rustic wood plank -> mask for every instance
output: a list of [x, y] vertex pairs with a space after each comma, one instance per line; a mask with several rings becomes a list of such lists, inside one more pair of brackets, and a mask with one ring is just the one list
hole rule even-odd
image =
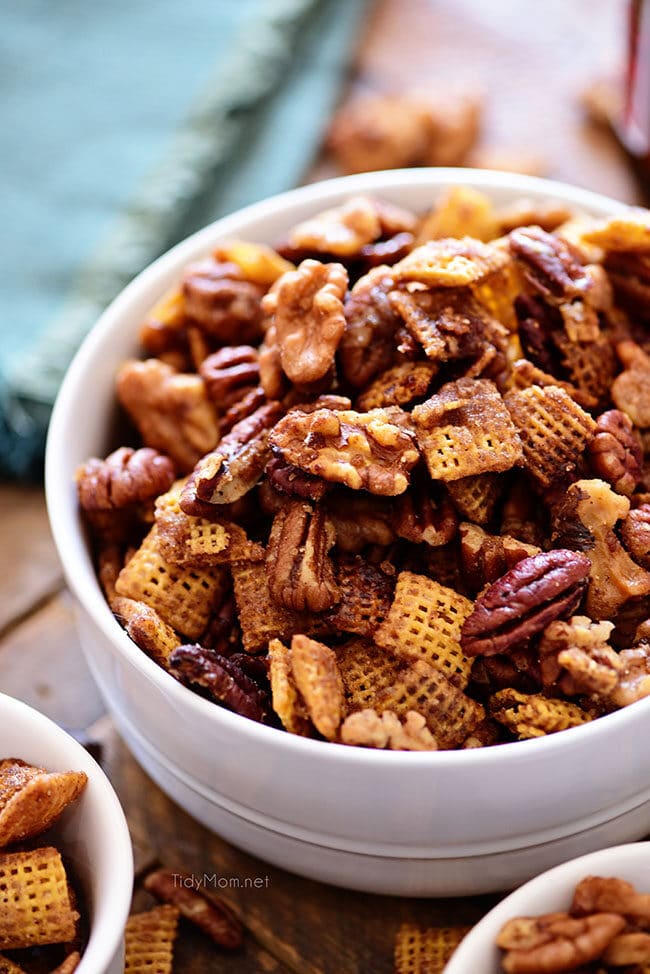
[[82, 653], [75, 629], [71, 596], [66, 592], [52, 598], [46, 605], [10, 631], [0, 643], [0, 690], [21, 699], [69, 729], [80, 730], [98, 719], [105, 709]]
[[[241, 917], [249, 933], [245, 952], [222, 961], [219, 970], [238, 972], [259, 972], [261, 964], [257, 952], [260, 947], [279, 962], [277, 970], [308, 974], [367, 974], [391, 974], [394, 936], [401, 922], [412, 922], [427, 925], [472, 924], [494, 904], [496, 897], [487, 896], [457, 900], [402, 899], [361, 894], [312, 882], [266, 864], [238, 850], [204, 828], [170, 801], [139, 767], [108, 721], [90, 730], [103, 744], [103, 763], [116, 788], [126, 812], [140, 862], [150, 867], [159, 862], [176, 871], [202, 876], [207, 873], [239, 880], [268, 877], [268, 888], [228, 889], [225, 896]], [[211, 968], [198, 966], [204, 956], [197, 941], [191, 969], [200, 972]], [[139, 890], [134, 899], [139, 908], [147, 903], [146, 894]]]
[[62, 587], [63, 579], [61, 568], [50, 533], [43, 489], [23, 486], [0, 485], [0, 538], [2, 542], [2, 569], [0, 573], [0, 634], [16, 620], [24, 616], [29, 610]]

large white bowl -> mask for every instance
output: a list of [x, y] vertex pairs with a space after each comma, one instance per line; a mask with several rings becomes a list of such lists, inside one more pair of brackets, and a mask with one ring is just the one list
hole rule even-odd
[[621, 878], [635, 885], [640, 893], [650, 893], [650, 842], [639, 842], [615, 847], [595, 852], [567, 862], [538, 876], [508, 896], [489, 912], [464, 938], [445, 968], [444, 974], [502, 974], [500, 962], [502, 952], [496, 947], [495, 940], [500, 930], [508, 920], [518, 917], [532, 917], [547, 913], [567, 911], [571, 903], [575, 887], [585, 877], [592, 876]]
[[123, 974], [123, 934], [131, 903], [133, 880], [133, 859], [128, 827], [120, 804], [105, 774], [83, 747], [48, 718], [13, 698], [0, 693], [0, 758], [16, 757], [51, 771], [84, 771], [89, 779], [81, 798], [66, 810], [54, 829], [55, 844], [69, 858], [81, 883], [90, 912], [90, 930], [89, 939], [76, 974]]
[[590, 724], [554, 736], [482, 750], [421, 754], [371, 751], [304, 739], [251, 722], [210, 703], [175, 682], [132, 643], [112, 616], [99, 587], [79, 519], [73, 477], [76, 466], [91, 455], [103, 455], [115, 445], [109, 434], [116, 411], [113, 384], [117, 368], [126, 357], [137, 353], [137, 327], [157, 298], [179, 278], [180, 269], [227, 237], [272, 242], [285, 236], [293, 224], [360, 191], [370, 191], [407, 207], [424, 211], [443, 188], [456, 183], [475, 186], [502, 204], [524, 195], [533, 200], [554, 198], [598, 216], [620, 211], [621, 204], [585, 191], [552, 182], [486, 171], [432, 169], [366, 174], [309, 186], [249, 207], [202, 230], [163, 256], [131, 283], [102, 316], [76, 356], [58, 397], [50, 428], [46, 464], [46, 485], [51, 526], [69, 584], [79, 603], [79, 632], [91, 669], [120, 730], [144, 768], [177, 802], [228, 840], [275, 864], [311, 877], [362, 890], [409, 895], [469, 894], [510, 887], [573, 855], [650, 833], [650, 750], [643, 745], [650, 726], [650, 698]]

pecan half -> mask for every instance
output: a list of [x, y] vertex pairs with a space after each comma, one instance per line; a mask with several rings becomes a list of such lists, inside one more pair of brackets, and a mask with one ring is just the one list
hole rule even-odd
[[343, 306], [348, 280], [346, 269], [340, 264], [323, 264], [314, 260], [304, 260], [296, 270], [287, 272], [278, 279], [262, 302], [263, 310], [271, 319], [277, 341], [282, 369], [292, 382], [304, 386], [322, 379], [332, 367], [335, 353], [345, 328]]
[[632, 560], [619, 541], [614, 529], [618, 521], [627, 517], [630, 507], [630, 500], [615, 493], [608, 484], [600, 480], [581, 480], [570, 486], [563, 500], [554, 513], [554, 540], [584, 551], [591, 563], [590, 581], [584, 610], [593, 619], [612, 619], [627, 600], [650, 593], [650, 574]]
[[646, 503], [630, 512], [621, 525], [620, 533], [624, 545], [635, 561], [644, 568], [650, 570], [650, 504]]
[[176, 906], [184, 917], [208, 935], [213, 942], [226, 949], [236, 949], [241, 946], [243, 938], [243, 928], [239, 920], [227, 904], [221, 899], [215, 896], [207, 897], [197, 890], [191, 877], [164, 869], [159, 869], [147, 875], [143, 882], [143, 887], [161, 901]]
[[259, 374], [258, 353], [253, 347], [246, 345], [223, 348], [204, 359], [201, 363], [198, 370], [205, 383], [208, 394], [219, 410], [225, 412], [259, 384]]
[[512, 255], [521, 263], [525, 277], [534, 289], [541, 293], [544, 297], [566, 300], [584, 295], [592, 282], [580, 260], [576, 250], [567, 242], [558, 236], [546, 232], [537, 226], [514, 229], [509, 235], [509, 244]]
[[395, 284], [390, 268], [379, 266], [357, 281], [345, 303], [346, 328], [339, 347], [339, 358], [344, 377], [353, 386], [357, 388], [364, 386], [375, 376], [389, 368], [392, 363], [395, 349], [394, 337], [401, 320], [392, 307], [388, 296]]
[[465, 523], [460, 525], [460, 548], [463, 576], [470, 591], [477, 592], [487, 584], [491, 584], [519, 562], [540, 552], [538, 546], [527, 544], [507, 535], [499, 536], [490, 535], [475, 524]]
[[625, 926], [625, 918], [613, 913], [597, 913], [584, 918], [575, 918], [565, 913], [557, 913], [531, 918], [517, 918], [507, 922], [497, 937], [497, 945], [507, 952], [501, 961], [506, 974], [555, 974], [572, 971], [600, 957], [611, 942]]
[[298, 611], [309, 610], [319, 612], [331, 607], [340, 595], [334, 576], [333, 564], [327, 555], [335, 540], [335, 530], [325, 511], [319, 508], [314, 509], [309, 503], [297, 500], [288, 502], [275, 516], [268, 544], [266, 562], [269, 579], [269, 586], [272, 597], [286, 607]]
[[193, 644], [180, 646], [171, 653], [168, 660], [170, 671], [185, 685], [200, 688], [205, 691], [210, 698], [243, 716], [259, 722], [265, 718], [268, 712], [268, 702], [256, 684], [230, 658], [220, 655], [214, 650]]
[[287, 495], [300, 497], [307, 500], [319, 501], [331, 489], [332, 485], [321, 478], [312, 475], [290, 464], [286, 463], [281, 458], [271, 458], [266, 467], [266, 474], [269, 482], [275, 490]]
[[477, 599], [473, 610], [463, 624], [461, 632], [461, 647], [468, 656], [489, 655], [510, 651], [527, 643], [531, 637], [540, 632], [553, 620], [570, 614], [578, 605], [585, 590], [591, 565], [587, 556], [573, 551], [561, 549], [526, 557], [490, 587]]
[[131, 448], [123, 447], [111, 453], [104, 461], [93, 457], [77, 469], [75, 476], [80, 506], [86, 511], [109, 511], [146, 502], [168, 490], [174, 479], [174, 468], [170, 459], [153, 449], [145, 447], [135, 451]]
[[629, 417], [618, 409], [606, 411], [598, 417], [596, 435], [589, 445], [589, 451], [594, 469], [598, 476], [610, 483], [617, 492], [630, 496], [641, 479], [643, 454], [640, 440]]
[[364, 489], [375, 494], [393, 496], [404, 492], [408, 487], [410, 471], [420, 458], [412, 436], [394, 423], [392, 413], [380, 409], [365, 413], [320, 409], [310, 414], [292, 411], [277, 423], [268, 439], [274, 452], [290, 463], [312, 474], [331, 482], [343, 484], [355, 490]]
[[246, 280], [240, 267], [233, 262], [223, 262], [211, 257], [187, 267], [182, 285], [186, 315], [209, 335], [223, 343], [238, 342], [253, 342], [261, 338], [261, 314], [260, 303], [265, 290], [259, 285]]
[[169, 456], [180, 473], [189, 472], [200, 457], [215, 447], [219, 436], [215, 410], [207, 395], [203, 380], [197, 375], [177, 373], [171, 367], [156, 359], [143, 361], [126, 361], [119, 370], [116, 382], [117, 397], [138, 428], [145, 445], [161, 451]]
[[283, 411], [282, 406], [275, 401], [262, 406], [254, 413], [239, 423], [221, 440], [217, 449], [203, 457], [197, 464], [193, 473], [182, 492], [181, 507], [187, 511], [184, 501], [188, 503], [194, 498], [213, 504], [228, 504], [241, 498], [258, 482], [271, 455], [268, 443], [269, 431]]

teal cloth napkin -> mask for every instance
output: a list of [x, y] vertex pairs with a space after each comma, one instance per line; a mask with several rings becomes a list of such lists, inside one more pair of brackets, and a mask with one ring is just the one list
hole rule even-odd
[[322, 137], [359, 30], [371, 0], [151, 0], [113, 0], [109, 3], [80, 0], [0, 0], [3, 29], [0, 33], [0, 160], [3, 182], [3, 231], [0, 241], [5, 310], [0, 325], [0, 477], [39, 477], [47, 424], [60, 381], [80, 341], [112, 298], [147, 264], [183, 236], [236, 208], [299, 183]]

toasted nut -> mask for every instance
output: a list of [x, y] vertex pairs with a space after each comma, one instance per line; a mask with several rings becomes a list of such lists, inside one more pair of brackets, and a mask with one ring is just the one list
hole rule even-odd
[[208, 935], [215, 944], [230, 950], [239, 948], [243, 941], [243, 929], [241, 923], [230, 907], [221, 899], [214, 896], [208, 897], [195, 890], [192, 878], [169, 870], [161, 869], [148, 874], [144, 880], [143, 887], [161, 901], [177, 907], [181, 914]]
[[293, 610], [319, 612], [329, 608], [337, 601], [340, 595], [334, 576], [333, 566], [328, 554], [335, 541], [335, 528], [323, 510], [303, 501], [296, 500], [290, 502], [276, 514], [271, 531], [266, 558], [270, 592], [273, 598], [288, 608]]
[[595, 471], [600, 477], [608, 482], [619, 493], [631, 496], [641, 479], [643, 454], [641, 443], [630, 418], [619, 410], [611, 410], [598, 417], [596, 434], [589, 446], [589, 450]]
[[507, 952], [501, 963], [506, 974], [557, 974], [575, 969], [601, 956], [606, 948], [626, 924], [622, 916], [610, 913], [597, 913], [583, 919], [576, 919], [563, 912], [529, 919], [517, 919], [509, 921], [502, 929], [497, 939], [497, 945]]

